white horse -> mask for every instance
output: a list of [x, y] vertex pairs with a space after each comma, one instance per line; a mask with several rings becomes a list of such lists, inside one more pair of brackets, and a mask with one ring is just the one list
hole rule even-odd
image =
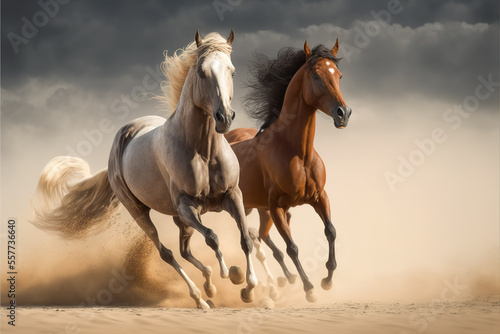
[[[59, 157], [50, 162], [41, 175], [38, 187], [39, 196], [48, 204], [63, 193], [67, 192], [56, 209], [48, 210], [46, 205], [36, 211], [36, 225], [46, 229], [57, 231], [65, 237], [82, 237], [88, 235], [101, 222], [105, 221], [121, 202], [154, 243], [162, 259], [174, 267], [188, 285], [190, 294], [199, 308], [208, 309], [209, 305], [201, 298], [201, 293], [174, 258], [171, 251], [162, 244], [150, 216], [150, 209], [172, 216], [180, 231], [180, 251], [182, 256], [201, 270], [206, 280], [204, 286], [207, 297], [213, 297], [217, 291], [211, 282], [212, 270], [193, 257], [189, 243], [194, 230], [201, 232], [207, 244], [214, 250], [220, 265], [220, 273], [223, 278], [230, 277], [234, 284], [242, 283], [244, 279], [240, 269], [235, 267], [228, 271], [215, 232], [201, 224], [200, 215], [208, 211], [228, 211], [236, 221], [241, 234], [241, 245], [247, 260], [246, 288], [241, 290], [241, 299], [246, 302], [252, 302], [257, 281], [250, 256], [253, 245], [248, 233], [241, 192], [238, 185], [240, 168], [236, 157], [223, 135], [228, 131], [235, 115], [230, 106], [233, 93], [233, 79], [234, 69], [230, 57], [234, 35], [233, 30], [227, 40], [216, 33], [211, 33], [202, 40], [196, 31], [195, 39], [180, 55], [166, 56], [163, 69], [168, 81], [162, 88], [166, 96], [160, 97], [175, 112], [167, 119], [156, 116], [148, 116], [133, 120], [118, 131], [111, 149], [108, 168], [92, 177], [88, 172], [88, 165], [81, 158]], [[73, 175], [80, 179], [77, 183], [69, 184]]]

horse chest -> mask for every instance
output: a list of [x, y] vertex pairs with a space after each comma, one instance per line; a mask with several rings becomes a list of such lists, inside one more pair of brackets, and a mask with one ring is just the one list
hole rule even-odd
[[192, 162], [193, 177], [190, 182], [187, 183], [185, 192], [197, 199], [200, 205], [208, 207], [212, 209], [219, 206], [225, 193], [235, 184], [237, 180], [223, 161], [222, 162], [218, 159], [212, 159], [208, 161], [197, 156]]
[[281, 176], [279, 179], [280, 196], [278, 202], [279, 206], [295, 206], [316, 201], [324, 185], [317, 177], [314, 166], [310, 166], [303, 163], [299, 158], [293, 158], [288, 167], [281, 170]]

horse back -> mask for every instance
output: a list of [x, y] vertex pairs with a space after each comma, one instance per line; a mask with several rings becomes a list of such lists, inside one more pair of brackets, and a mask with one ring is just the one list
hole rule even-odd
[[248, 128], [237, 128], [224, 135], [226, 139], [230, 145], [253, 138], [258, 133], [258, 129]]

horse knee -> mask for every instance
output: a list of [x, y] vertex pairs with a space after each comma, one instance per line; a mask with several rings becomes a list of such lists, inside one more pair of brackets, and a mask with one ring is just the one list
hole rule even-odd
[[215, 250], [219, 248], [219, 243], [217, 235], [210, 229], [208, 229], [206, 233], [205, 238], [206, 244], [210, 247]]
[[259, 248], [256, 253], [256, 257], [259, 261], [264, 262], [266, 260], [266, 256], [264, 252], [261, 248]]
[[163, 260], [169, 264], [172, 264], [174, 259], [172, 251], [162, 246], [161, 250], [160, 251], [160, 255]]
[[249, 228], [248, 229], [249, 235], [252, 240], [257, 240], [259, 237], [257, 229], [256, 229], [252, 227], [251, 227]]
[[288, 244], [287, 249], [287, 254], [293, 259], [298, 257], [298, 248], [296, 244], [292, 242]]
[[332, 223], [328, 223], [330, 224], [326, 224], [325, 229], [325, 234], [329, 242], [334, 242], [336, 238], [336, 230]]
[[275, 259], [279, 262], [282, 262], [284, 260], [284, 256], [282, 252], [278, 249], [274, 249], [276, 250], [273, 250], [273, 255]]
[[253, 248], [253, 243], [250, 237], [243, 237], [241, 241], [241, 247], [245, 253], [246, 254], [248, 254], [252, 252]]

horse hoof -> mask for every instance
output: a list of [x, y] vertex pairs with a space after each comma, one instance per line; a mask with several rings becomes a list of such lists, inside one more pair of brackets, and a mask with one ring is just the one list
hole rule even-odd
[[277, 301], [277, 300], [279, 297], [279, 292], [277, 288], [274, 284], [270, 284], [269, 287], [269, 296], [272, 300], [273, 301]]
[[294, 284], [296, 280], [299, 277], [295, 274], [293, 274], [289, 276], [288, 280], [289, 284]]
[[241, 297], [242, 301], [246, 303], [250, 303], [253, 302], [255, 295], [253, 290], [252, 289], [250, 293], [247, 293], [246, 289], [242, 289], [241, 292]]
[[277, 282], [279, 287], [283, 287], [285, 286], [287, 282], [287, 278], [285, 277], [278, 277]]
[[217, 293], [217, 288], [212, 284], [207, 283], [209, 282], [205, 282], [203, 286], [206, 294], [209, 298], [213, 298]]
[[323, 280], [322, 278], [321, 285], [324, 290], [330, 290], [332, 287], [332, 280], [327, 280], [325, 277]]
[[199, 309], [207, 310], [211, 308], [210, 307], [209, 304], [202, 299], [201, 298], [198, 302], [197, 300], [197, 305]]
[[210, 300], [207, 300], [206, 302], [209, 306], [211, 308], [215, 308], [215, 304]]
[[315, 295], [314, 296], [314, 292], [313, 289], [309, 289], [311, 290], [306, 291], [306, 298], [308, 302], [313, 303], [317, 301], [317, 299]]
[[245, 280], [243, 271], [242, 270], [239, 266], [231, 266], [229, 270], [229, 277], [232, 283], [236, 285], [242, 284], [244, 281]]

